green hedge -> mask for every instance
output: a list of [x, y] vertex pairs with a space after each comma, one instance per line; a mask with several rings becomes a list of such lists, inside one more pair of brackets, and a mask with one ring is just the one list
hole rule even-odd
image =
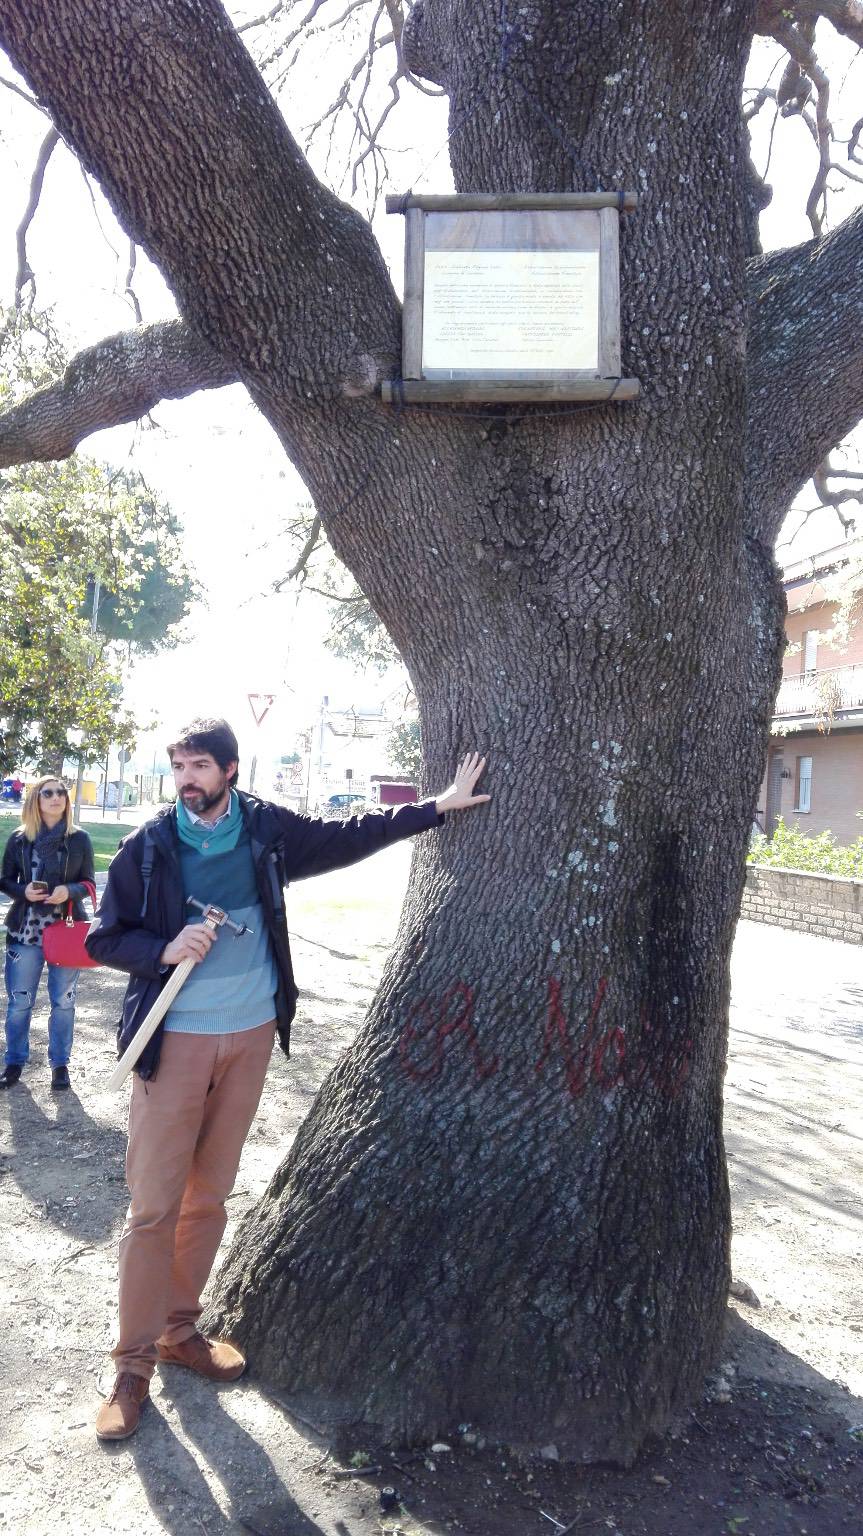
[[808, 872], [863, 879], [863, 836], [858, 837], [850, 846], [839, 846], [830, 830], [814, 835], [803, 832], [797, 824], [788, 828], [780, 817], [772, 839], [768, 839], [760, 832], [753, 837], [747, 862], [755, 865], [776, 866]]

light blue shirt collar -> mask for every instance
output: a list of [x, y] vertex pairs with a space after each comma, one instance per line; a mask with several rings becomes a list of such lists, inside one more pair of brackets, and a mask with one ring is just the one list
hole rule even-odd
[[201, 816], [191, 811], [185, 805], [183, 808], [188, 819], [191, 823], [204, 825], [205, 824], [213, 828], [217, 827], [232, 814], [232, 801], [230, 797], [227, 809], [213, 822], [209, 822], [205, 823], [205, 819]]

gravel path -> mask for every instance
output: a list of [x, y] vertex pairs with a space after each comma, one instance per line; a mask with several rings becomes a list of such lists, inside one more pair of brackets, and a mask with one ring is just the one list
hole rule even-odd
[[[125, 1096], [106, 1093], [123, 977], [99, 970], [82, 978], [71, 1093], [51, 1095], [42, 1017], [34, 1024], [33, 1055], [21, 1085], [0, 1098], [0, 1315], [3, 1367], [0, 1383], [0, 1528], [29, 1536], [65, 1531], [169, 1533], [258, 1531], [263, 1536], [360, 1536], [367, 1532], [436, 1533], [458, 1527], [455, 1518], [380, 1521], [376, 1490], [367, 1483], [338, 1481], [327, 1474], [326, 1444], [251, 1381], [220, 1392], [177, 1369], [157, 1373], [143, 1428], [127, 1445], [99, 1448], [91, 1428], [100, 1392], [113, 1378], [107, 1353], [114, 1330], [117, 1237], [126, 1202], [123, 1174]], [[727, 1133], [735, 1213], [734, 1271], [760, 1298], [760, 1311], [744, 1304], [731, 1335], [727, 1391], [751, 1379], [817, 1389], [845, 1419], [863, 1423], [863, 1321], [859, 1306], [863, 1163], [859, 1089], [863, 1086], [863, 949], [742, 923], [735, 952]], [[404, 849], [377, 859], [371, 905], [368, 873], [339, 876], [335, 908], [309, 886], [294, 908], [295, 958], [304, 993], [291, 1066], [277, 1055], [242, 1163], [226, 1242], [240, 1213], [260, 1195], [291, 1140], [321, 1079], [351, 1038], [379, 974], [394, 928], [397, 894], [408, 872]], [[466, 1531], [552, 1531], [533, 1511], [466, 1526]], [[620, 1535], [672, 1526], [620, 1526]], [[749, 1524], [741, 1533], [787, 1529]], [[808, 1532], [826, 1530], [809, 1516]]]

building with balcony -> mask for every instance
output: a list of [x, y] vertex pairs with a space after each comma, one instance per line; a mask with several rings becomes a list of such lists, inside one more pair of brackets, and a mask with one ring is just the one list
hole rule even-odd
[[861, 545], [847, 545], [785, 568], [784, 579], [788, 607], [786, 629], [788, 645], [772, 725], [767, 767], [759, 798], [758, 822], [770, 836], [779, 818], [807, 832], [831, 831], [841, 844], [848, 844], [863, 833], [863, 735], [863, 613], [856, 622], [853, 613], [849, 633], [840, 640], [833, 627], [845, 593], [859, 578]]

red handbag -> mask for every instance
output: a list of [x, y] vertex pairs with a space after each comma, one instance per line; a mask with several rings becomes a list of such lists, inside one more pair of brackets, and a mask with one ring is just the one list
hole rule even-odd
[[[65, 918], [45, 929], [43, 935], [43, 952], [47, 963], [74, 969], [93, 968], [98, 965], [85, 950], [84, 940], [91, 924], [86, 920], [76, 921], [72, 915], [73, 903], [71, 899], [66, 903]], [[95, 913], [96, 907], [96, 888], [90, 881], [84, 882]]]

